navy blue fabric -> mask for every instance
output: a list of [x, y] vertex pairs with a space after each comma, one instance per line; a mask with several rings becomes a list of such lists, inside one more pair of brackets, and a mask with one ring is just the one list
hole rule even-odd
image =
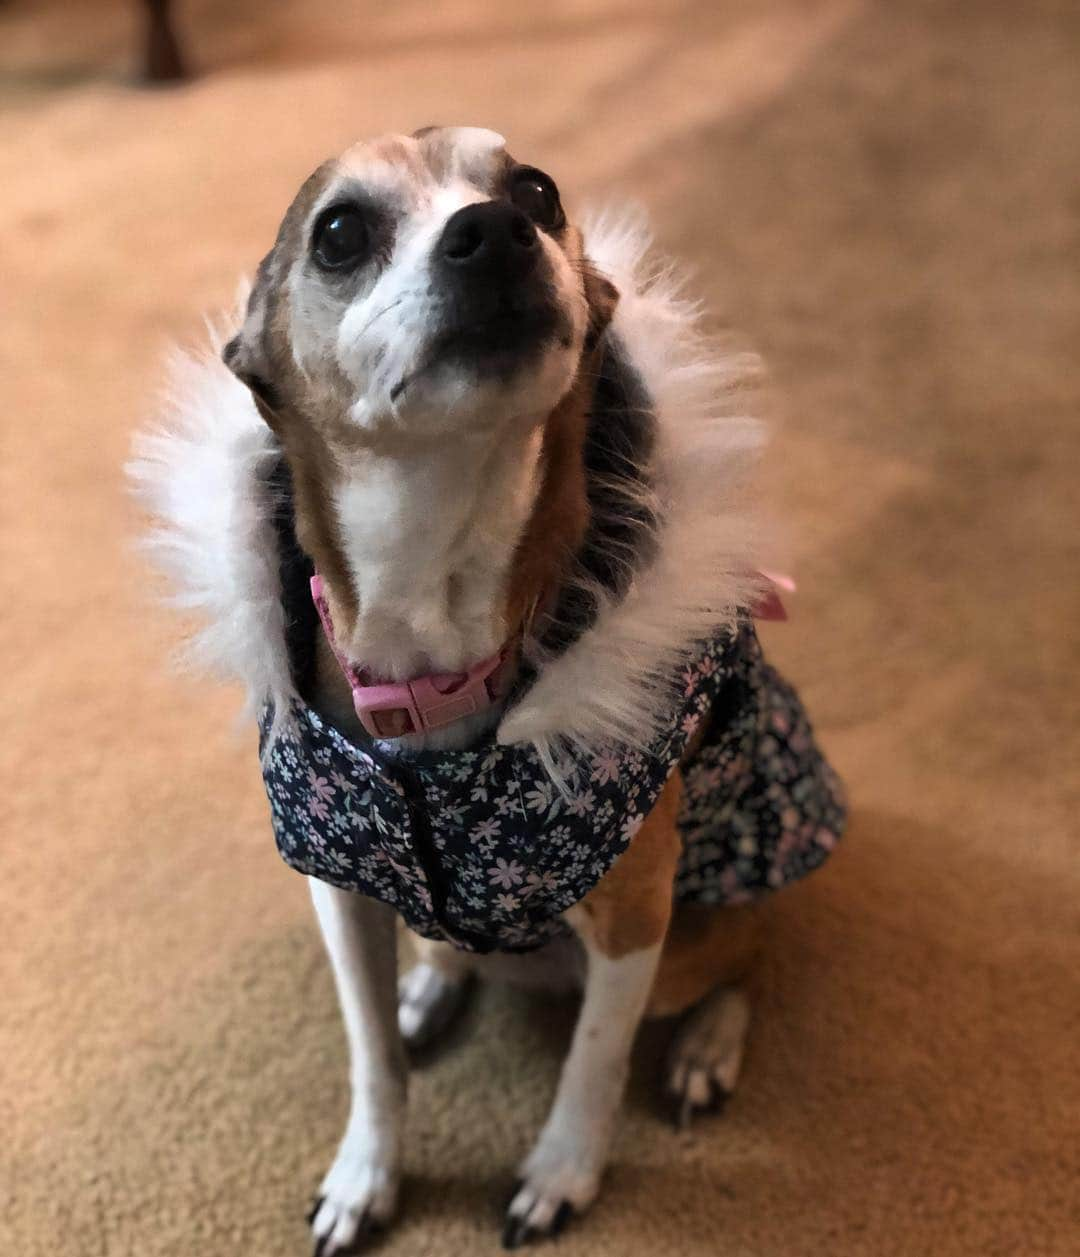
[[[674, 889], [677, 899], [715, 904], [747, 901], [804, 876], [826, 859], [845, 827], [845, 805], [841, 785], [814, 743], [811, 727], [794, 691], [765, 663], [752, 624], [707, 641], [679, 679], [681, 694], [646, 751], [624, 749], [577, 758], [569, 779], [569, 796], [558, 791], [531, 747], [500, 747], [491, 736], [467, 750], [423, 754], [409, 758], [354, 744], [304, 703], [295, 704], [290, 724], [264, 755], [264, 776], [278, 849], [288, 865], [305, 874], [388, 903], [419, 933], [473, 951], [535, 949], [566, 929], [559, 916], [593, 888], [630, 842], [703, 722], [704, 739], [684, 766], [684, 798], [679, 824], [685, 846]], [[273, 712], [262, 718], [263, 750]]]

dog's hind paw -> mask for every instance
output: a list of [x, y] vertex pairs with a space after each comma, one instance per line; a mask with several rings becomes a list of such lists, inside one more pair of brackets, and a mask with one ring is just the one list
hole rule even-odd
[[328, 1174], [308, 1214], [308, 1219], [314, 1242], [313, 1257], [349, 1257], [360, 1252], [366, 1242], [381, 1231], [391, 1219], [396, 1205], [397, 1174], [379, 1167], [349, 1167], [338, 1161]]
[[452, 979], [431, 964], [420, 962], [401, 977], [398, 988], [398, 1024], [403, 1041], [410, 1050], [419, 1051], [433, 1043], [449, 1026], [463, 1006], [469, 987], [468, 976]]
[[750, 1016], [749, 1002], [744, 992], [735, 988], [719, 988], [707, 996], [689, 1015], [677, 1034], [669, 1054], [666, 1087], [674, 1102], [676, 1123], [682, 1128], [688, 1127], [696, 1114], [720, 1111], [734, 1090], [742, 1064]]

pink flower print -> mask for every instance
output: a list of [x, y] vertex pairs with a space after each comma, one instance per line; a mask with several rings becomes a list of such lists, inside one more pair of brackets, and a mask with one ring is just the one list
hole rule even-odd
[[379, 849], [376, 853], [376, 858], [389, 864], [394, 873], [404, 880], [411, 883], [415, 891], [420, 894], [420, 885], [414, 875], [413, 870], [395, 858], [389, 850]]
[[591, 780], [601, 785], [619, 780], [619, 763], [618, 756], [611, 750], [602, 752], [594, 759]]
[[792, 853], [802, 848], [809, 833], [809, 826], [786, 830], [782, 833], [773, 853], [772, 863], [767, 876], [768, 884], [775, 888], [783, 885], [785, 868]]
[[721, 873], [719, 881], [720, 889], [725, 901], [730, 902], [739, 892], [741, 888], [738, 876], [733, 866], [727, 865]]
[[520, 906], [520, 900], [514, 895], [507, 893], [501, 893], [495, 897], [494, 903], [499, 910], [508, 913], [514, 913]]
[[336, 788], [345, 794], [350, 794], [355, 791], [355, 785], [346, 778], [339, 772], [335, 770], [331, 772], [331, 780]]
[[718, 788], [725, 779], [724, 769], [720, 766], [713, 766], [697, 773], [695, 777], [695, 784], [701, 791], [712, 791]]
[[552, 892], [558, 888], [558, 880], [550, 870], [540, 874], [532, 871], [527, 874], [525, 888], [523, 893], [526, 898], [540, 891]]
[[727, 781], [736, 781], [744, 775], [748, 767], [748, 760], [742, 755], [734, 757], [724, 770], [724, 776]]
[[682, 718], [681, 726], [682, 732], [688, 736], [693, 735], [700, 722], [700, 713], [689, 712]]
[[327, 804], [324, 799], [316, 795], [312, 795], [308, 801], [308, 811], [311, 816], [323, 822], [327, 821], [329, 817], [329, 810]]
[[470, 832], [469, 836], [470, 842], [477, 844], [497, 838], [501, 830], [501, 821], [494, 818], [485, 818], [477, 823]]
[[326, 778], [317, 775], [314, 770], [309, 768], [307, 773], [309, 784], [314, 794], [321, 800], [329, 803], [335, 796], [335, 791]]
[[496, 865], [488, 869], [489, 879], [492, 884], [500, 886], [505, 890], [510, 890], [514, 887], [522, 884], [524, 876], [524, 869], [516, 860], [508, 861], [501, 857], [496, 860]]
[[579, 817], [587, 815], [592, 809], [595, 803], [595, 793], [589, 788], [584, 793], [575, 795], [567, 802], [567, 811], [572, 816]]
[[814, 843], [824, 851], [831, 851], [836, 847], [837, 835], [831, 830], [824, 827], [819, 827], [814, 834]]

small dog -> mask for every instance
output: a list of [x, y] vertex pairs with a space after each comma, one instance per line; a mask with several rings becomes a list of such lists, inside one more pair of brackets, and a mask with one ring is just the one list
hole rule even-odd
[[[750, 363], [706, 350], [668, 272], [648, 270], [641, 224], [608, 217], [582, 231], [568, 222], [552, 178], [511, 158], [500, 135], [477, 128], [433, 128], [358, 145], [318, 169], [301, 188], [257, 274], [241, 325], [217, 358], [181, 363], [172, 425], [142, 439], [134, 474], [163, 523], [153, 545], [209, 621], [199, 645], [212, 662], [245, 679], [261, 722], [263, 765], [278, 845], [287, 862], [307, 874], [342, 1005], [351, 1058], [352, 1104], [344, 1136], [310, 1217], [318, 1255], [343, 1254], [393, 1215], [401, 1169], [407, 1047], [431, 1040], [448, 1024], [475, 973], [583, 987], [581, 1012], [550, 1115], [524, 1165], [504, 1223], [506, 1246], [553, 1233], [597, 1196], [641, 1017], [689, 1012], [673, 1044], [666, 1081], [684, 1121], [730, 1094], [740, 1068], [749, 1012], [742, 981], [754, 949], [754, 924], [737, 905], [807, 872], [827, 856], [843, 828], [843, 797], [792, 691], [761, 659], [750, 617], [777, 604], [756, 568], [742, 483], [762, 436], [733, 406]], [[415, 932], [419, 961], [397, 985], [396, 916]]]

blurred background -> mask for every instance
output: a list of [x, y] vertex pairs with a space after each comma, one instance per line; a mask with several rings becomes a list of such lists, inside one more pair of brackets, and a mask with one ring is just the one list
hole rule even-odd
[[[713, 320], [738, 326], [771, 365], [777, 433], [766, 476], [801, 589], [791, 623], [768, 632], [768, 649], [798, 684], [853, 797], [852, 829], [828, 869], [780, 898], [742, 1089], [723, 1117], [684, 1136], [669, 1128], [654, 1085], [668, 1030], [644, 1033], [606, 1195], [559, 1245], [567, 1255], [1068, 1255], [1080, 1244], [1080, 1002], [1078, 436], [1080, 382], [1080, 10], [1072, 0], [745, 0], [550, 0], [539, 6], [482, 0], [173, 0], [173, 42], [137, 0], [0, 1], [0, 538], [4, 875], [0, 879], [0, 1251], [22, 1257], [302, 1253], [308, 1244], [301, 1214], [335, 1147], [346, 1107], [345, 1049], [303, 882], [280, 864], [271, 840], [250, 730], [235, 731], [236, 693], [172, 675], [165, 664], [179, 634], [130, 548], [139, 524], [120, 477], [133, 428], [151, 413], [167, 345], [193, 341], [263, 254], [300, 180], [356, 137], [453, 121], [500, 129], [516, 154], [553, 172], [569, 205], [630, 195], [650, 209], [661, 247], [691, 264]], [[414, 1077], [404, 1214], [379, 1251], [439, 1257], [495, 1251], [499, 1208], [550, 1096], [573, 1010], [486, 990], [455, 1047]]]

